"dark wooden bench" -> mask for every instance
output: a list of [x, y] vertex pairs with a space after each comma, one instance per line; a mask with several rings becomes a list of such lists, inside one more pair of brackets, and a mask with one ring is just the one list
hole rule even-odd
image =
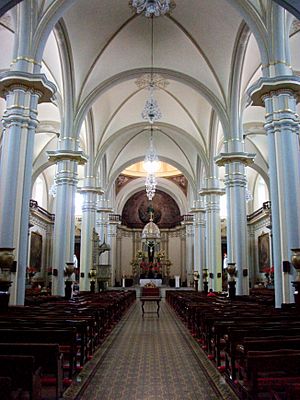
[[[156, 313], [159, 318], [160, 302], [161, 300], [160, 291], [159, 287], [142, 287], [141, 290], [141, 297], [140, 297], [142, 312], [142, 316], [143, 318], [145, 313], [144, 306], [145, 302], [156, 302], [157, 304], [157, 308]], [[152, 313], [152, 311], [147, 311], [147, 313]]]
[[11, 379], [11, 387], [12, 391], [16, 391], [27, 392], [29, 395], [31, 400], [40, 400], [41, 396], [41, 380], [40, 382], [41, 367], [37, 365], [33, 356], [13, 355], [0, 355], [0, 376], [7, 377]]
[[241, 386], [248, 396], [249, 393], [252, 398], [257, 400], [262, 393], [270, 393], [270, 391], [275, 389], [284, 392], [290, 387], [290, 385], [299, 383], [300, 377], [300, 351], [296, 350], [282, 349], [283, 350], [265, 351], [250, 351], [247, 353], [246, 364], [246, 378]]
[[8, 377], [0, 376], [0, 387], [1, 399], [4, 400], [12, 400], [13, 396], [12, 391], [12, 378]]
[[63, 375], [62, 354], [59, 350], [59, 344], [47, 343], [0, 343], [0, 355], [26, 355], [33, 356], [37, 365], [42, 367], [41, 379], [42, 385], [45, 383], [47, 384], [54, 381], [56, 388], [56, 397], [57, 399], [62, 396], [63, 390]]
[[0, 343], [50, 343], [59, 344], [59, 351], [63, 353], [65, 358], [68, 362], [67, 366], [69, 379], [72, 379], [75, 371], [76, 353], [76, 328], [71, 328], [69, 329], [52, 330], [38, 329], [22, 329], [0, 329]]

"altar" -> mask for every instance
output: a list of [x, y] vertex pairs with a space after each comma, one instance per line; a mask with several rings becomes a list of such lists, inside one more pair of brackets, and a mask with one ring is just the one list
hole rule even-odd
[[162, 285], [162, 279], [148, 278], [143, 278], [145, 279], [140, 279], [140, 281], [139, 282], [141, 287], [142, 287], [149, 283], [153, 283], [154, 285], [158, 287]]

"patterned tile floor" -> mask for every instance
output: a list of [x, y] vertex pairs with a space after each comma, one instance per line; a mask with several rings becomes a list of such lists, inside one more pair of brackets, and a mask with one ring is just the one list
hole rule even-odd
[[[202, 400], [213, 400], [217, 399], [236, 400], [236, 397], [219, 373], [207, 358], [196, 342], [166, 303], [162, 301], [159, 319], [155, 313], [148, 313], [142, 318], [139, 300], [133, 306], [96, 353], [93, 359], [89, 361], [77, 378], [64, 394], [64, 399], [73, 400], [81, 399], [86, 400]], [[152, 303], [146, 303], [144, 311], [155, 311], [157, 306]]]

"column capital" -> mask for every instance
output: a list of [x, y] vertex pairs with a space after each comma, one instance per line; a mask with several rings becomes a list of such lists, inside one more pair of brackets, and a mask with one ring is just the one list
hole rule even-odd
[[24, 88], [38, 92], [40, 94], [38, 102], [41, 103], [46, 102], [50, 102], [53, 96], [56, 91], [56, 86], [51, 82], [47, 79], [45, 74], [32, 74], [27, 72], [15, 71], [6, 71], [1, 73], [0, 74], [0, 97], [5, 97], [7, 92], [15, 89], [16, 88]]
[[219, 167], [224, 166], [227, 164], [238, 162], [243, 164], [246, 166], [253, 164], [256, 154], [254, 153], [238, 152], [231, 152], [229, 153], [221, 153], [217, 156], [214, 159], [215, 162]]
[[279, 76], [271, 78], [261, 78], [247, 90], [248, 95], [252, 101], [252, 105], [257, 106], [264, 106], [264, 96], [270, 96], [274, 92], [279, 92], [283, 90], [288, 90], [297, 96], [297, 102], [299, 101], [300, 95], [300, 77], [291, 75], [292, 76]]
[[47, 151], [48, 159], [51, 163], [56, 163], [60, 161], [65, 161], [69, 160], [70, 161], [74, 161], [78, 162], [79, 165], [83, 165], [87, 162], [88, 158], [89, 157], [83, 153], [85, 152], [81, 151], [61, 150], [57, 150], [53, 151]]

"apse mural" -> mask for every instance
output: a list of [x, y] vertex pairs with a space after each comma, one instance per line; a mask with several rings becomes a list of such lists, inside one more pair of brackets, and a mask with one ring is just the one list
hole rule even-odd
[[143, 228], [146, 223], [149, 222], [149, 208], [152, 208], [154, 214], [153, 221], [157, 224], [160, 229], [173, 228], [181, 224], [182, 219], [179, 208], [174, 199], [169, 195], [163, 191], [157, 190], [151, 204], [149, 201], [144, 190], [133, 195], [125, 204], [122, 214], [122, 224], [130, 228]]

